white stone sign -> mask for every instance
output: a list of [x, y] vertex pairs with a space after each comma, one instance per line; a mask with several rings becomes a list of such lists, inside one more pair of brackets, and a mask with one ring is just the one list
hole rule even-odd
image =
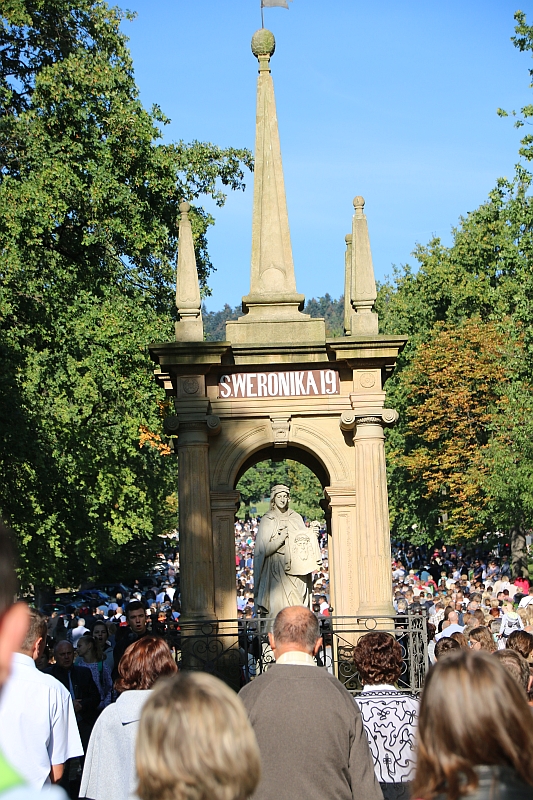
[[328, 369], [316, 370], [291, 371], [283, 372], [255, 372], [224, 374], [220, 377], [218, 387], [218, 395], [219, 399], [313, 396], [323, 396], [339, 394], [340, 388], [339, 374], [336, 370]]

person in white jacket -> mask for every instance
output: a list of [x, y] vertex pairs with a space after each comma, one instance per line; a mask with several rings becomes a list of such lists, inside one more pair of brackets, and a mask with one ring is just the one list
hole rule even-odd
[[[137, 730], [143, 706], [151, 694], [151, 688], [159, 677], [176, 673], [177, 667], [167, 643], [159, 637], [145, 636], [129, 646], [119, 664], [119, 677], [114, 686], [120, 694], [116, 702], [106, 707], [102, 712], [93, 728], [85, 760], [79, 797], [94, 800], [128, 800], [135, 798], [136, 776], [134, 755]], [[109, 752], [113, 752], [113, 760], [109, 758]]]

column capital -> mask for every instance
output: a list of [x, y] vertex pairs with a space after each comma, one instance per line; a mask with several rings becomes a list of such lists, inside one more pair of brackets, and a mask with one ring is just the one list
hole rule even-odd
[[240, 492], [237, 490], [229, 490], [225, 491], [210, 491], [211, 507], [213, 511], [218, 510], [227, 510], [235, 513], [237, 507], [240, 502]]
[[327, 486], [324, 490], [328, 502], [330, 507], [339, 506], [355, 506], [356, 502], [355, 491], [353, 487], [343, 487]]
[[214, 436], [219, 434], [221, 429], [221, 420], [217, 415], [199, 412], [197, 413], [191, 413], [189, 408], [187, 413], [180, 413], [166, 417], [163, 422], [163, 427], [167, 436], [178, 437], [181, 430], [197, 430], [202, 431], [206, 425], [208, 436]]
[[358, 426], [371, 425], [392, 426], [398, 421], [399, 415], [396, 410], [387, 408], [381, 410], [376, 413], [371, 413], [368, 411], [362, 411], [358, 413], [357, 409], [343, 412], [340, 419], [340, 426], [343, 431], [355, 430]]

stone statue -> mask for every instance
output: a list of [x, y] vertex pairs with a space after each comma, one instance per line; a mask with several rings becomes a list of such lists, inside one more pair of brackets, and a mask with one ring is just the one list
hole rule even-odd
[[322, 559], [316, 535], [312, 530], [306, 527], [301, 516], [289, 508], [290, 489], [283, 485], [276, 485], [271, 489], [270, 510], [261, 519], [255, 543], [254, 568], [255, 600], [259, 615], [265, 617], [275, 617], [279, 611], [288, 606], [302, 605], [310, 607], [312, 594], [312, 586], [311, 573], [322, 568]]

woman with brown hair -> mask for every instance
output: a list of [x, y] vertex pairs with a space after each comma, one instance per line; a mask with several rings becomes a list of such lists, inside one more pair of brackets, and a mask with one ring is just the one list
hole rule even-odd
[[458, 631], [451, 634], [450, 638], [451, 638], [458, 642], [461, 648], [468, 649], [469, 647], [468, 641], [464, 633]]
[[472, 649], [476, 651], [483, 650], [490, 653], [496, 652], [497, 646], [489, 629], [484, 626], [480, 626], [471, 630], [468, 637], [469, 644]]
[[208, 674], [183, 672], [160, 682], [143, 709], [140, 723], [136, 749], [136, 762], [139, 781], [137, 795], [143, 800], [245, 800], [253, 795], [260, 778], [260, 755], [255, 735], [242, 702], [236, 694], [218, 679]]
[[446, 655], [428, 674], [421, 702], [417, 736], [418, 741], [416, 774], [412, 787], [412, 797], [421, 800], [454, 800], [467, 795], [470, 800], [490, 800], [494, 798], [512, 798], [516, 800], [533, 800], [533, 729], [530, 710], [524, 691], [490, 653], [460, 650]]
[[362, 693], [355, 698], [359, 706], [373, 759], [376, 776], [386, 800], [410, 796], [408, 782], [412, 777], [415, 764], [415, 733], [419, 704], [415, 698], [398, 690], [395, 685], [401, 675], [403, 667], [402, 648], [398, 642], [391, 634], [384, 632], [372, 632], [361, 637], [354, 650], [354, 663], [363, 684]]
[[506, 644], [506, 648], [517, 652], [528, 661], [533, 650], [533, 636], [525, 630], [518, 630], [512, 632], [507, 639]]
[[167, 643], [158, 637], [146, 636], [129, 646], [120, 661], [118, 669], [119, 677], [115, 683], [115, 688], [120, 694], [116, 702], [104, 709], [93, 730], [87, 750], [79, 797], [95, 800], [128, 800], [135, 792], [135, 775], [134, 756], [135, 740], [142, 707], [149, 697], [151, 688], [159, 677], [170, 675], [178, 671]]

